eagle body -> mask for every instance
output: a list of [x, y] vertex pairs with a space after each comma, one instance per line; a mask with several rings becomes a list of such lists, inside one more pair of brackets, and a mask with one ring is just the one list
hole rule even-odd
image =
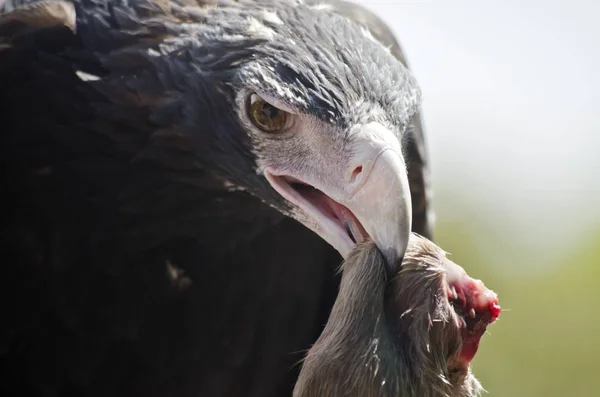
[[[391, 124], [405, 126], [403, 139], [413, 200], [413, 230], [428, 236], [426, 165], [423, 141], [411, 91], [394, 91], [379, 79], [357, 78], [381, 68], [398, 86], [411, 77], [395, 65], [379, 39], [366, 38], [365, 27], [342, 12], [293, 1], [77, 0], [32, 2], [0, 14], [0, 158], [4, 167], [2, 221], [4, 272], [0, 280], [0, 305], [4, 325], [0, 331], [0, 389], [2, 396], [215, 396], [290, 396], [305, 353], [318, 338], [336, 297], [339, 281], [336, 270], [343, 259], [336, 249], [291, 216], [295, 209], [275, 193], [261, 172], [261, 158], [280, 155], [299, 157], [307, 149], [299, 145], [269, 150], [269, 140], [245, 132], [236, 109], [238, 94], [250, 84], [262, 86], [277, 78], [278, 84], [269, 89], [321, 122], [343, 126], [364, 115], [347, 111], [349, 104], [367, 99], [383, 109], [395, 106], [412, 110], [394, 112]], [[321, 47], [347, 58], [349, 68], [341, 68], [337, 59], [315, 60]], [[344, 52], [336, 38], [338, 34], [362, 50]], [[260, 60], [280, 51], [277, 64]], [[362, 63], [357, 53], [373, 61]]]

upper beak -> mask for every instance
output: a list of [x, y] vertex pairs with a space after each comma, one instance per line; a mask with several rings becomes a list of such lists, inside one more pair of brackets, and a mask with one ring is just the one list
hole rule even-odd
[[412, 222], [412, 210], [410, 190], [404, 159], [397, 151], [387, 146], [381, 150], [372, 161], [362, 184], [346, 199], [339, 202], [351, 211], [360, 223], [368, 235], [376, 244], [385, 258], [390, 270], [396, 271], [399, 266], [406, 251], [410, 234]]
[[316, 147], [315, 157], [305, 163], [314, 164], [320, 169], [287, 169], [281, 172], [267, 167], [264, 174], [276, 191], [303, 211], [304, 215], [298, 216], [299, 220], [326, 240], [346, 258], [358, 242], [369, 238], [373, 240], [384, 256], [389, 269], [392, 273], [398, 270], [407, 248], [412, 222], [412, 206], [407, 172], [398, 138], [381, 124], [372, 122], [353, 134], [347, 147], [339, 153], [327, 148]]

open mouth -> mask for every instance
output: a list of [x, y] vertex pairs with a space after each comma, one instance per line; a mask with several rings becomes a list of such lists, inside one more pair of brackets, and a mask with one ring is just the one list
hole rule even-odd
[[331, 239], [330, 243], [339, 250], [349, 252], [353, 246], [370, 238], [360, 222], [350, 209], [331, 198], [323, 192], [308, 184], [293, 177], [284, 175], [278, 175], [265, 171], [265, 175], [275, 190], [290, 202], [304, 211], [310, 218], [310, 223], [314, 223], [312, 227], [316, 232], [328, 235]]

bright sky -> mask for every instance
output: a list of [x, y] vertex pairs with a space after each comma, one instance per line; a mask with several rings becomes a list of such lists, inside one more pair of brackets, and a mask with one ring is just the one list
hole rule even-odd
[[[438, 218], [456, 216], [469, 223], [467, 215], [491, 219], [505, 243], [515, 243], [531, 253], [543, 251], [537, 264], [542, 265], [568, 251], [574, 241], [600, 225], [600, 119], [600, 26], [600, 2], [592, 0], [568, 1], [405, 1], [359, 0], [385, 20], [397, 34], [424, 94], [423, 108], [432, 161]], [[473, 212], [453, 214], [451, 202], [468, 202]]]

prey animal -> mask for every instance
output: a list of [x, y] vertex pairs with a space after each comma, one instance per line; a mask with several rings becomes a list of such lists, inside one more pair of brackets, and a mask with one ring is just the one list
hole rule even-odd
[[412, 234], [400, 271], [389, 280], [386, 275], [384, 258], [372, 241], [358, 245], [343, 264], [340, 291], [324, 331], [306, 356], [293, 397], [474, 397], [480, 394], [482, 387], [471, 371], [470, 366], [486, 328], [498, 318], [500, 311], [496, 294], [485, 287], [483, 283], [468, 276], [463, 268], [448, 259], [443, 250], [425, 238]]

